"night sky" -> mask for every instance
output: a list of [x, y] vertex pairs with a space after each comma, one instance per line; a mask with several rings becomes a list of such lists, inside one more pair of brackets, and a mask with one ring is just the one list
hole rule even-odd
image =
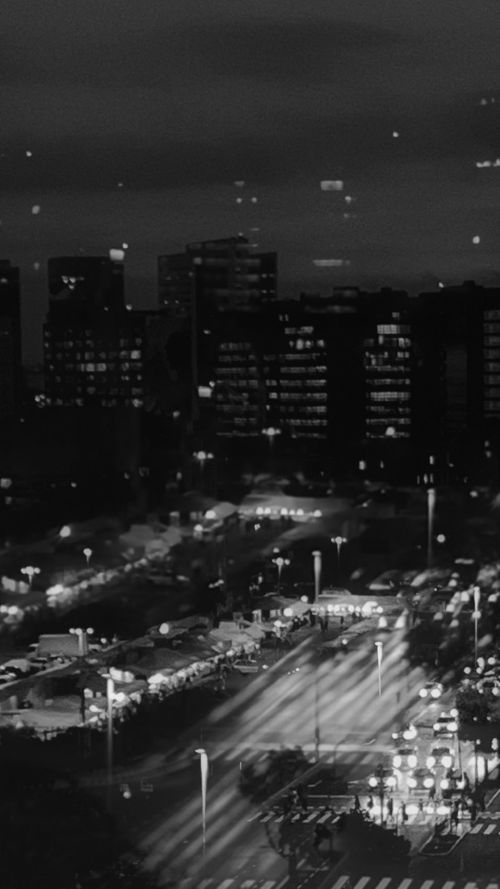
[[[156, 302], [156, 255], [175, 251], [190, 241], [244, 233], [263, 250], [278, 249], [281, 296], [291, 296], [306, 288], [329, 292], [333, 284], [405, 285], [411, 292], [470, 277], [487, 284], [499, 282], [500, 174], [500, 122], [499, 0], [205, 0], [3, 0], [2, 9], [1, 108], [1, 255], [21, 267], [26, 360], [41, 356], [40, 325], [47, 306], [46, 261], [51, 254], [101, 254], [128, 242], [126, 263], [127, 301], [144, 308]], [[342, 180], [342, 191], [321, 191], [320, 180]], [[335, 268], [317, 268], [314, 259], [336, 259]]]

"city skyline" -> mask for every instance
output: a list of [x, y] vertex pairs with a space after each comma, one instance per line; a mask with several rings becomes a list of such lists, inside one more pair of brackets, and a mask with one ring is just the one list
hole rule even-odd
[[[60, 255], [103, 255], [127, 242], [127, 301], [142, 309], [156, 303], [156, 256], [183, 248], [187, 242], [244, 233], [263, 251], [279, 251], [281, 297], [296, 296], [301, 289], [330, 291], [333, 284], [406, 286], [411, 292], [470, 279], [486, 284], [498, 283], [495, 232], [498, 219], [498, 111], [500, 107], [494, 40], [496, 19], [493, 5], [455, 4], [446, 9], [404, 2], [389, 10], [378, 3], [315, 2], [311, 4], [257, 2], [247, 9], [221, 0], [204, 7], [189, 1], [141, 6], [129, 0], [103, 4], [92, 1], [70, 12], [53, 0], [40, 13], [24, 2], [9, 5], [5, 19], [2, 98], [6, 113], [0, 158], [3, 184], [2, 255], [21, 268], [25, 359], [40, 357], [39, 332], [47, 304], [46, 259]], [[321, 182], [338, 183], [323, 190]]]

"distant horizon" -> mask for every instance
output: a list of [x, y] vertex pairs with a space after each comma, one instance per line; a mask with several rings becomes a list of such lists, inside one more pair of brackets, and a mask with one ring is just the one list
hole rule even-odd
[[[21, 301], [23, 366], [42, 363], [43, 359], [43, 326], [49, 306], [49, 294], [46, 273], [48, 259], [58, 256], [70, 256], [83, 257], [90, 255], [106, 258], [107, 254], [95, 251], [91, 254], [52, 252], [38, 272], [31, 271], [23, 272], [23, 267], [6, 256], [0, 258], [10, 259], [11, 265], [20, 269], [20, 295]], [[284, 276], [280, 264], [278, 252], [278, 271], [277, 300], [298, 300], [301, 292], [318, 293], [326, 298], [335, 287], [346, 288], [350, 287], [375, 292], [384, 287], [406, 291], [410, 298], [418, 297], [419, 293], [439, 290], [439, 280], [428, 273], [404, 282], [400, 279], [378, 278], [374, 275], [361, 275], [357, 282], [351, 279], [341, 282], [336, 274], [331, 276], [332, 280], [311, 283], [287, 280]], [[159, 307], [157, 292], [156, 263], [153, 276], [127, 274], [127, 256], [124, 263], [125, 302], [138, 310], [151, 310]], [[458, 287], [469, 281], [480, 287], [500, 287], [500, 271], [485, 270], [481, 278], [473, 273], [450, 280], [443, 280], [444, 287]], [[42, 287], [40, 280], [44, 270], [45, 278]], [[137, 270], [138, 265], [135, 259], [132, 267]], [[23, 298], [27, 290], [29, 297]]]

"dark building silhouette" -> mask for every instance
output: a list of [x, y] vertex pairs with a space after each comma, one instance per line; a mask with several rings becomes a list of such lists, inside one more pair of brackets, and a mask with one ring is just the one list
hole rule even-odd
[[[428, 380], [432, 371], [432, 382], [427, 391], [427, 401], [431, 410], [426, 432], [439, 430], [436, 447], [439, 452], [443, 470], [450, 479], [471, 473], [474, 477], [485, 480], [496, 478], [500, 437], [500, 288], [488, 288], [467, 280], [464, 284], [442, 288], [435, 292], [421, 294], [416, 301], [422, 330], [420, 340], [422, 350], [427, 349]], [[434, 354], [430, 356], [431, 342]]]
[[202, 320], [208, 310], [227, 308], [231, 309], [243, 304], [250, 304], [255, 301], [275, 299], [277, 294], [277, 258], [275, 253], [252, 253], [247, 239], [240, 236], [188, 244], [184, 253], [158, 256], [159, 303], [176, 316], [190, 317], [193, 310], [193, 300], [196, 293], [196, 310]]
[[11, 266], [9, 260], [1, 260], [0, 265], [0, 416], [5, 417], [14, 415], [20, 406], [21, 396], [22, 372], [21, 336], [20, 298], [20, 288], [19, 269]]

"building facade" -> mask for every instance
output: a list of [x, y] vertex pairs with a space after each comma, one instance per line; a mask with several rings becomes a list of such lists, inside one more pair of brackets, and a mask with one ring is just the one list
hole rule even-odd
[[20, 294], [19, 268], [13, 268], [8, 260], [2, 260], [0, 264], [0, 417], [12, 416], [18, 411], [21, 401], [22, 375]]

